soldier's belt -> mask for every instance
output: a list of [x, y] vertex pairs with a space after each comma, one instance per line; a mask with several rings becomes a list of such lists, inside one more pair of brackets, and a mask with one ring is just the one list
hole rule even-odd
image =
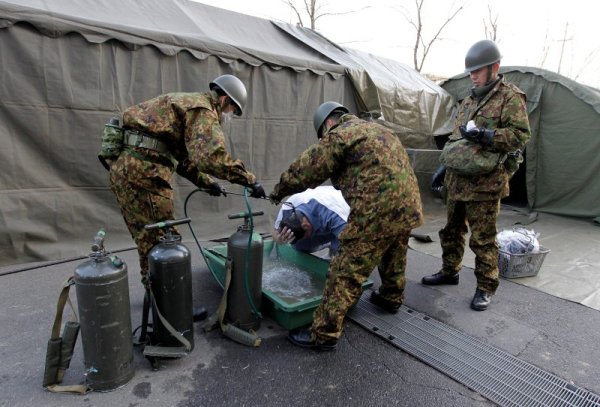
[[142, 132], [135, 130], [124, 130], [124, 144], [135, 147], [139, 147], [147, 149], [156, 151], [164, 154], [168, 153], [168, 148], [165, 142], [161, 141]]

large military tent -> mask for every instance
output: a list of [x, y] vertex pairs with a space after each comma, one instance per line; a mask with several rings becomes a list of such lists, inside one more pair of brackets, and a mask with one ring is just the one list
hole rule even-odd
[[[595, 218], [600, 216], [600, 145], [600, 90], [580, 84], [563, 76], [543, 69], [515, 66], [517, 67], [501, 67], [500, 72], [506, 76], [507, 80], [515, 84], [526, 93], [529, 118], [532, 131], [532, 137], [526, 148], [526, 164], [520, 178], [518, 172], [511, 188], [517, 193], [524, 193], [529, 207], [534, 210], [562, 215], [591, 218]], [[463, 73], [446, 81], [441, 86], [453, 95], [459, 101], [465, 98], [471, 85], [469, 77]]]
[[[108, 185], [108, 176], [96, 159], [103, 124], [112, 116], [132, 104], [168, 91], [207, 91], [209, 81], [222, 73], [234, 73], [248, 86], [249, 99], [245, 114], [226, 126], [228, 149], [234, 157], [242, 159], [269, 191], [292, 159], [315, 140], [311, 114], [324, 100], [337, 100], [355, 111], [378, 111], [399, 130], [408, 147], [428, 148], [433, 135], [447, 132], [455, 100], [441, 88], [400, 63], [340, 47], [312, 30], [231, 12], [185, 0], [0, 0], [0, 163], [0, 265], [81, 256], [89, 251], [88, 243], [101, 226], [107, 230], [109, 250], [133, 246]], [[227, 220], [226, 214], [246, 209], [243, 199], [235, 196], [217, 199], [196, 193], [188, 209], [199, 237], [223, 236], [234, 231], [238, 224]], [[266, 211], [267, 216], [256, 220], [258, 227], [267, 232], [277, 209], [265, 201], [252, 201], [253, 209]], [[183, 199], [195, 188], [186, 181], [177, 180], [177, 216], [184, 217]], [[226, 185], [227, 190], [241, 192], [241, 187]]]

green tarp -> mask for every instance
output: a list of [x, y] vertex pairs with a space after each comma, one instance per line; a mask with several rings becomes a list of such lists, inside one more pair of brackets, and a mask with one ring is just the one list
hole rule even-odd
[[[108, 175], [97, 160], [101, 131], [107, 120], [130, 105], [169, 91], [208, 91], [208, 83], [220, 74], [231, 73], [240, 77], [250, 92], [245, 114], [225, 126], [229, 151], [255, 173], [269, 192], [284, 169], [302, 151], [317, 141], [312, 122], [313, 111], [325, 100], [337, 100], [354, 112], [378, 110], [396, 124], [395, 130], [407, 147], [426, 148], [431, 145], [431, 135], [447, 132], [455, 99], [440, 87], [401, 64], [356, 51], [350, 52], [309, 29], [257, 18], [185, 0], [0, 0], [0, 165], [0, 265], [68, 258], [89, 253], [89, 242], [101, 226], [107, 229], [107, 245], [113, 250], [133, 245], [108, 184]], [[226, 216], [247, 209], [241, 197], [212, 198], [205, 194], [195, 194], [188, 209], [200, 238], [228, 236], [239, 226]], [[255, 224], [262, 231], [269, 232], [278, 208], [265, 201], [252, 200], [253, 209], [266, 212]], [[184, 217], [183, 200], [195, 187], [188, 182], [176, 178], [176, 216]], [[240, 193], [241, 187], [225, 184], [227, 189]]]

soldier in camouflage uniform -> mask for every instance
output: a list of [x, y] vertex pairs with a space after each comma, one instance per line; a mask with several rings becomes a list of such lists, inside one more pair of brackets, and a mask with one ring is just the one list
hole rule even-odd
[[227, 152], [221, 126], [222, 121], [230, 119], [232, 114], [241, 115], [247, 98], [246, 88], [236, 76], [222, 75], [210, 83], [210, 93], [172, 93], [161, 95], [128, 108], [123, 112], [123, 146], [119, 150], [108, 144], [102, 146], [100, 157], [109, 169], [111, 187], [116, 197], [126, 224], [137, 246], [142, 277], [146, 277], [148, 270], [148, 254], [164, 232], [160, 230], [145, 230], [144, 225], [174, 218], [173, 193], [171, 181], [174, 171], [214, 196], [225, 195], [225, 190], [207, 174], [251, 188], [251, 197], [265, 197], [265, 192], [252, 173], [248, 172], [240, 160], [233, 160]]
[[[509, 195], [509, 180], [522, 160], [520, 153], [531, 136], [526, 107], [526, 98], [524, 93], [514, 85], [509, 83], [498, 73], [501, 56], [496, 44], [488, 39], [476, 43], [466, 52], [465, 67], [474, 85], [469, 96], [462, 101], [455, 123], [455, 130], [449, 140], [465, 139], [482, 145], [488, 150], [506, 154], [506, 160], [489, 173], [469, 176], [460, 175], [454, 170], [440, 166], [433, 176], [432, 189], [436, 192], [444, 183], [447, 189], [447, 223], [439, 233], [443, 251], [441, 272], [423, 278], [422, 283], [427, 285], [458, 284], [465, 243], [465, 236], [470, 226], [471, 232], [469, 246], [476, 255], [475, 268], [477, 287], [470, 308], [480, 311], [487, 309], [499, 284], [498, 255], [496, 220], [499, 213], [500, 199]], [[472, 119], [477, 127], [468, 130], [466, 125]]]
[[342, 331], [343, 320], [349, 308], [360, 298], [363, 284], [377, 265], [383, 283], [378, 291], [372, 292], [371, 301], [383, 309], [393, 313], [397, 312], [403, 300], [407, 248], [410, 231], [421, 224], [423, 219], [421, 202], [417, 182], [406, 152], [398, 138], [381, 125], [360, 119], [349, 113], [347, 108], [335, 102], [326, 102], [319, 107], [314, 116], [314, 126], [320, 140], [300, 155], [281, 176], [270, 197], [275, 204], [287, 196], [317, 186], [329, 178], [335, 187], [341, 191], [350, 208], [350, 213], [346, 227], [339, 236], [340, 244], [337, 254], [332, 258], [321, 304], [315, 312], [312, 327], [291, 330], [288, 337], [295, 345], [321, 350], [334, 350]]

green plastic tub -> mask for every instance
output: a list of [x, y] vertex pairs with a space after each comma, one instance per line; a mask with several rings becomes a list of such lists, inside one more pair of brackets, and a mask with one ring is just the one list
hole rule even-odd
[[[310, 296], [301, 299], [284, 297], [263, 287], [262, 291], [263, 295], [261, 312], [269, 316], [284, 328], [291, 329], [312, 323], [314, 311], [322, 300], [322, 288]], [[276, 245], [276, 250], [281, 262], [308, 272], [318, 288], [324, 286], [329, 266], [329, 261], [313, 255], [297, 251], [289, 245]], [[217, 280], [223, 285], [225, 278], [225, 264], [227, 256], [227, 245], [221, 245], [202, 249]], [[269, 265], [269, 257], [274, 243], [268, 238], [264, 242], [264, 248], [263, 269]], [[363, 285], [363, 289], [373, 286], [373, 281], [369, 278]]]

